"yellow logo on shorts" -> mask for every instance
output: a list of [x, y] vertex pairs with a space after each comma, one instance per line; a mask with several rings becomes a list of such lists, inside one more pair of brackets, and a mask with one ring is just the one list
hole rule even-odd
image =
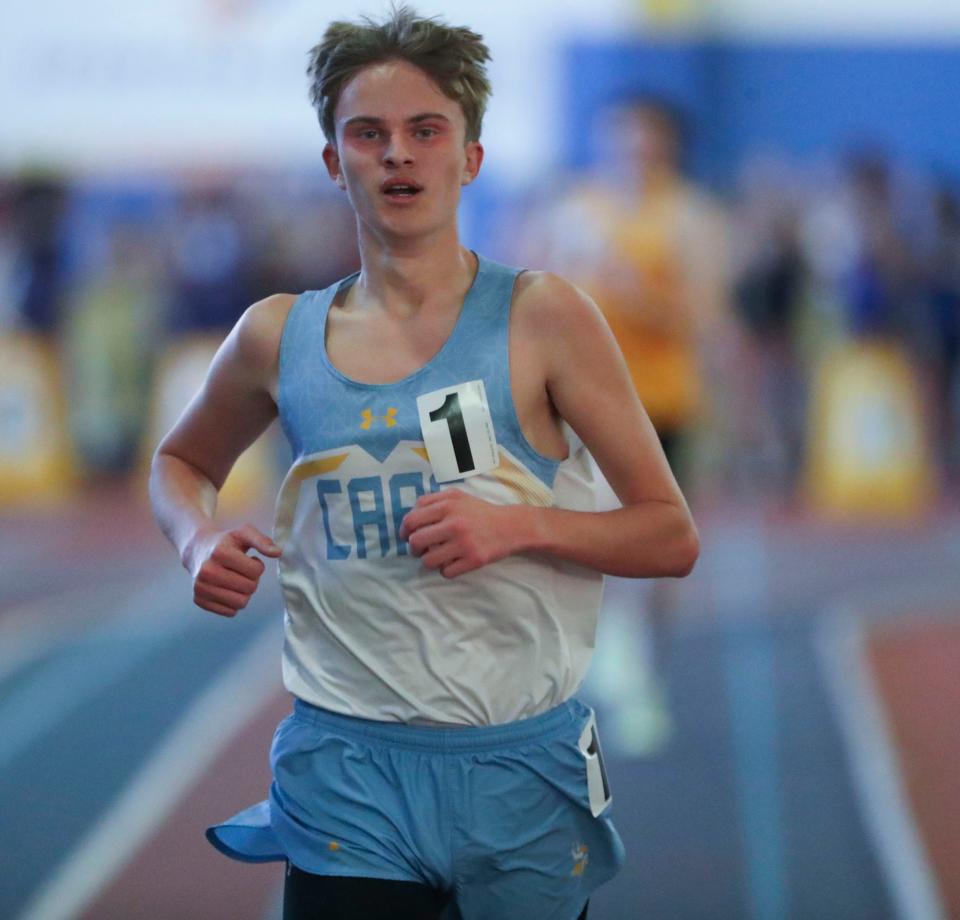
[[572, 876], [581, 876], [583, 873], [589, 861], [588, 848], [586, 844], [577, 843], [573, 845], [571, 853], [574, 864], [571, 873]]

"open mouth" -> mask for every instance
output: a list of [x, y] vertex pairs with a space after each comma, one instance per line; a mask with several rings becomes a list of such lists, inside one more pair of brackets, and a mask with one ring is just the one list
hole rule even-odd
[[383, 192], [387, 196], [395, 199], [410, 198], [414, 197], [422, 191], [422, 187], [417, 184], [393, 181], [384, 185]]

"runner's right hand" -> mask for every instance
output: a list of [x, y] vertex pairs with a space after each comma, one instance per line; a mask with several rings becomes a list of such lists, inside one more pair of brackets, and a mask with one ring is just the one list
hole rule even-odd
[[194, 603], [203, 609], [223, 616], [232, 617], [246, 606], [257, 587], [266, 565], [260, 558], [248, 554], [248, 550], [255, 550], [265, 556], [275, 558], [281, 556], [281, 550], [270, 538], [251, 525], [247, 524], [237, 528], [200, 535], [194, 540], [189, 560], [184, 560], [194, 579]]

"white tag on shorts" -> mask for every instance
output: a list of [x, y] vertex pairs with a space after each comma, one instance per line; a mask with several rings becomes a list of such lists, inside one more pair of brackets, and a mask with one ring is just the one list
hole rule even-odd
[[498, 452], [491, 414], [487, 402], [483, 381], [476, 380], [446, 387], [417, 397], [418, 414], [425, 446], [436, 482], [447, 482], [466, 478], [486, 472], [498, 466]]
[[611, 794], [601, 751], [596, 726], [595, 715], [591, 712], [589, 719], [579, 739], [579, 748], [586, 762], [586, 766], [589, 802], [592, 815], [596, 818], [608, 807], [612, 800]]

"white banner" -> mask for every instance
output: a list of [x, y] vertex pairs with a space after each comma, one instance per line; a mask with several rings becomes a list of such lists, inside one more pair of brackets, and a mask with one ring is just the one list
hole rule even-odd
[[[319, 41], [330, 20], [384, 14], [387, 3], [344, 0], [334, 5], [313, 0], [105, 0], [0, 0], [0, 168], [40, 163], [71, 168], [138, 170], [158, 166], [319, 164], [323, 138], [307, 97], [306, 52]], [[494, 92], [483, 135], [489, 149], [487, 168], [520, 176], [543, 165], [544, 152], [555, 153], [559, 51], [568, 35], [613, 34], [622, 25], [628, 0], [492, 2], [476, 4], [455, 0], [413, 4], [422, 15], [438, 15], [455, 25], [468, 25], [483, 34], [491, 48]]]
[[[323, 140], [308, 100], [305, 72], [307, 50], [318, 41], [330, 20], [369, 13], [378, 18], [388, 6], [379, 0], [342, 0], [335, 4], [304, 0], [73, 0], [0, 0], [0, 169], [28, 165], [117, 170], [177, 166], [318, 164]], [[460, 0], [415, 2], [422, 15], [439, 15], [454, 24], [465, 24], [483, 33], [494, 55], [491, 70], [494, 92], [485, 125], [486, 169], [506, 178], [525, 179], [555, 162], [562, 105], [562, 50], [570, 41], [602, 36], [623, 39], [664, 28], [669, 32], [699, 29], [773, 37], [853, 36], [953, 40], [960, 34], [960, 1], [948, 0], [744, 0], [489, 0], [481, 4]]]

